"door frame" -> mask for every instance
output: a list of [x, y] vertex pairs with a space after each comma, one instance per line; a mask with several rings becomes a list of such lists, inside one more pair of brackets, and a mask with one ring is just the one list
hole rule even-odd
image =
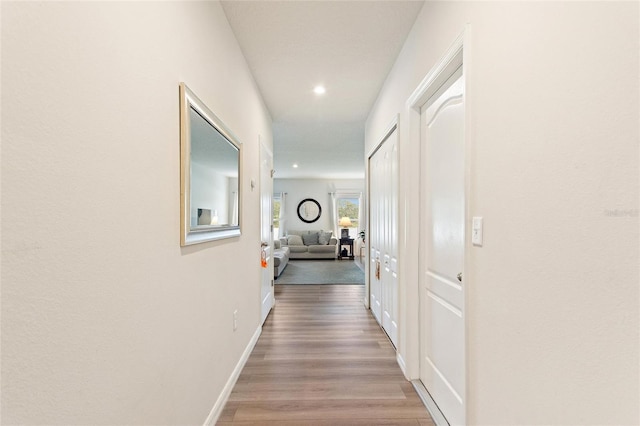
[[[263, 202], [262, 198], [263, 194], [263, 190], [267, 189], [270, 197], [270, 217], [273, 218], [273, 151], [267, 146], [259, 134], [258, 138], [259, 144], [259, 177], [260, 219], [260, 234], [262, 242], [263, 222], [262, 224], [263, 214]], [[262, 249], [267, 252], [267, 271], [270, 271], [269, 277], [270, 291], [268, 298], [270, 303], [269, 310], [265, 315], [263, 308], [265, 299], [262, 296], [262, 290], [265, 283], [263, 280], [265, 272], [261, 270], [260, 291], [260, 314], [261, 320], [260, 325], [262, 325], [268, 316], [275, 304], [275, 292], [273, 272], [274, 268], [273, 263], [273, 221], [269, 226], [269, 237], [267, 241], [267, 247]], [[269, 156], [271, 163], [269, 173], [269, 177], [265, 183], [262, 172], [263, 162], [263, 153]]]
[[[406, 103], [408, 119], [408, 137], [410, 146], [417, 150], [416, 155], [421, 153], [421, 109], [431, 99], [458, 68], [462, 66], [465, 89], [464, 118], [465, 135], [464, 140], [465, 146], [464, 163], [465, 234], [463, 271], [465, 284], [464, 291], [465, 365], [465, 418], [470, 419], [468, 414], [471, 389], [469, 385], [469, 325], [470, 293], [473, 289], [473, 277], [469, 275], [471, 259], [471, 244], [468, 231], [471, 227], [471, 182], [473, 137], [474, 133], [470, 102], [473, 97], [473, 88], [469, 83], [472, 68], [470, 58], [470, 26], [468, 23], [463, 30], [441, 58], [427, 74], [408, 99]], [[421, 349], [419, 286], [420, 280], [416, 279], [414, 284], [405, 283], [406, 293], [406, 312], [403, 318], [407, 319], [405, 335], [409, 343], [407, 347], [404, 374], [409, 379], [415, 381], [420, 379], [420, 347]], [[410, 275], [417, 278], [420, 276], [420, 256], [413, 256]], [[428, 394], [421, 396], [430, 411], [438, 408], [433, 401], [424, 400], [430, 398]], [[420, 227], [421, 207], [417, 211], [412, 223], [415, 227]], [[433, 412], [434, 419], [444, 419], [441, 414]], [[421, 243], [418, 238], [417, 246], [412, 248], [419, 253]]]

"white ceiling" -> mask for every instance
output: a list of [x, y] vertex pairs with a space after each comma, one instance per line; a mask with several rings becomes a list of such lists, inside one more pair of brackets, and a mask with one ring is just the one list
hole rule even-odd
[[[275, 178], [364, 178], [364, 123], [380, 89], [398, 54], [424, 1], [222, 1], [224, 10], [273, 119]], [[312, 89], [319, 84], [326, 86], [326, 94], [317, 97]], [[293, 162], [300, 166], [296, 169], [292, 167]]]

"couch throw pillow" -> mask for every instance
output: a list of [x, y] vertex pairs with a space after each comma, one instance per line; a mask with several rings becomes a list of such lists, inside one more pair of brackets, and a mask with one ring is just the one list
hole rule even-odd
[[289, 246], [298, 245], [304, 245], [302, 238], [298, 235], [289, 235], [287, 238], [287, 243]]
[[319, 241], [319, 237], [317, 232], [313, 232], [315, 233], [303, 234], [302, 237], [305, 246], [314, 245], [318, 245]]
[[320, 231], [318, 235], [318, 243], [321, 245], [328, 245], [330, 241], [332, 235], [332, 231]]

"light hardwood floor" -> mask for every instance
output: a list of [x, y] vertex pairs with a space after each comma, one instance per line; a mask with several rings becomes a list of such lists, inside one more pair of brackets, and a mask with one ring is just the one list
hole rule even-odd
[[364, 285], [276, 285], [276, 305], [264, 325], [262, 334], [239, 378], [217, 424], [226, 425], [433, 425], [431, 418], [410, 383], [405, 380], [396, 362], [394, 349], [370, 313], [363, 307]]

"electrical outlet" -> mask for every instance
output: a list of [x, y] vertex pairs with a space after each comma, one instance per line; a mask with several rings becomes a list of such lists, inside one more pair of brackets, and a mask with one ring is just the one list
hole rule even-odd
[[238, 310], [235, 310], [233, 313], [233, 328], [234, 332], [237, 328], [238, 326]]

